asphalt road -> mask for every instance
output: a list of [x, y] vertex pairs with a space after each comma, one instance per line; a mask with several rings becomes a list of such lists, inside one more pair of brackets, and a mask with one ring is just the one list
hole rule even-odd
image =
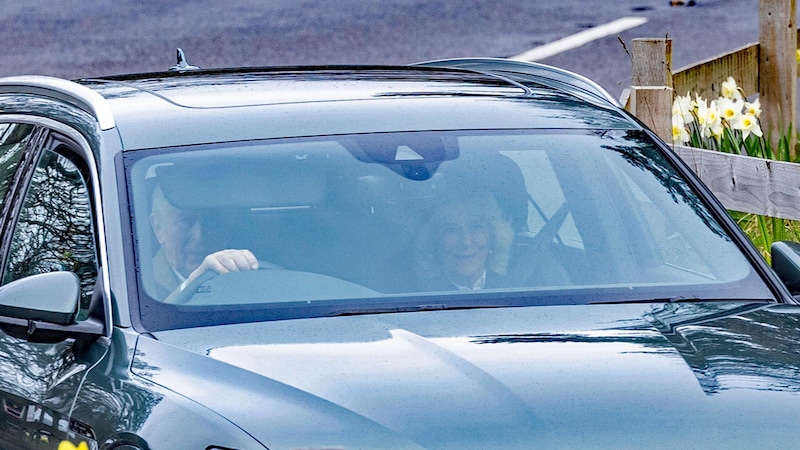
[[673, 65], [678, 68], [758, 41], [758, 0], [697, 0], [697, 6], [669, 6], [669, 0], [497, 0], [493, 1], [465, 0], [222, 0], [165, 1], [159, 0], [0, 0], [0, 75], [41, 74], [72, 78], [163, 70], [175, 64], [175, 48], [184, 48], [190, 63], [206, 68], [244, 66], [318, 64], [403, 64], [439, 58], [474, 56], [509, 57], [624, 17], [644, 17], [646, 24], [595, 40], [540, 61], [580, 73], [598, 82], [616, 97], [630, 84], [630, 59], [623, 44], [635, 38], [669, 36], [673, 41]]

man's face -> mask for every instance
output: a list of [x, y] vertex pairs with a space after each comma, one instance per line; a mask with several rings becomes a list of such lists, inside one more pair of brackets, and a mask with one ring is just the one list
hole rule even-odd
[[207, 252], [204, 249], [202, 228], [199, 213], [194, 211], [180, 210], [165, 202], [151, 216], [151, 222], [158, 241], [167, 260], [174, 269], [183, 276], [186, 277], [201, 264]]

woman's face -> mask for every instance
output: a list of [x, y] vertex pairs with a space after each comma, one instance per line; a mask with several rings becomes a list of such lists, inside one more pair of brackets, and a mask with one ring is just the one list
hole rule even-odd
[[437, 231], [438, 235], [438, 253], [445, 275], [450, 281], [463, 286], [472, 286], [484, 273], [487, 258], [491, 248], [491, 230], [490, 225], [477, 208], [471, 208], [469, 204], [448, 204], [440, 212]]

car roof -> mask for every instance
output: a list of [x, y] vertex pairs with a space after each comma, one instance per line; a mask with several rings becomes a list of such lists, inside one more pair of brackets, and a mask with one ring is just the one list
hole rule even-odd
[[[76, 92], [87, 99], [79, 106], [86, 110], [87, 103], [103, 129], [117, 128], [124, 149], [134, 149], [244, 140], [337, 134], [430, 130], [543, 128], [579, 129], [592, 128], [640, 128], [601, 88], [580, 76], [544, 65], [480, 58], [429, 62], [408, 66], [337, 66], [192, 70], [116, 76], [53, 83], [68, 92], [67, 83], [77, 86]], [[0, 79], [0, 94], [8, 89], [11, 79]], [[18, 77], [17, 90], [26, 83]], [[39, 84], [49, 84], [37, 77]]]

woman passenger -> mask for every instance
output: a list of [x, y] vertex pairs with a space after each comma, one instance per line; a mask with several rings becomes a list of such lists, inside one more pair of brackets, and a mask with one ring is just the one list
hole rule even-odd
[[509, 219], [505, 217], [496, 199], [489, 191], [481, 189], [462, 192], [449, 197], [436, 208], [422, 234], [418, 252], [419, 265], [417, 274], [421, 290], [475, 290], [508, 286], [507, 269], [513, 235], [513, 230]]

